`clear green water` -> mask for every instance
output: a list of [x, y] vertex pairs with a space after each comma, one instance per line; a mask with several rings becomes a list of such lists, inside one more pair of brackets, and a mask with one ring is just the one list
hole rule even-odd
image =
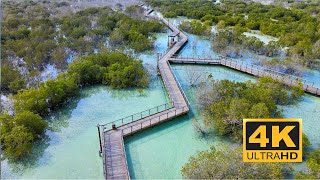
[[[226, 142], [226, 140], [218, 137], [213, 134], [204, 137], [194, 129], [192, 119], [197, 118], [198, 120], [202, 119], [201, 115], [195, 104], [194, 89], [190, 87], [185, 77], [187, 68], [193, 65], [172, 65], [173, 69], [187, 96], [187, 97], [191, 104], [191, 112], [187, 115], [175, 119], [139, 133], [125, 139], [125, 145], [131, 178], [143, 179], [166, 178], [164, 179], [181, 178], [180, 169], [187, 161], [189, 157], [199, 151], [208, 149], [212, 145]], [[252, 77], [247, 75], [218, 66], [199, 66], [203, 71], [203, 76], [206, 77], [211, 73], [215, 77], [222, 79], [228, 79], [238, 81], [244, 81], [252, 79]]]
[[[159, 79], [155, 78], [152, 82], [150, 88], [146, 89], [143, 95], [139, 96], [135, 89], [127, 90], [112, 90], [104, 86], [97, 86], [85, 89], [81, 92], [81, 96], [64, 109], [56, 112], [50, 119], [51, 130], [47, 131], [48, 138], [36, 146], [33, 153], [33, 157], [28, 158], [25, 162], [14, 163], [3, 160], [1, 166], [1, 178], [22, 178], [26, 179], [45, 178], [71, 178], [75, 179], [82, 178], [99, 179], [103, 178], [101, 159], [98, 155], [99, 146], [96, 125], [109, 122], [128, 115], [165, 103], [167, 100]], [[193, 127], [192, 118], [202, 119], [201, 115], [195, 104], [195, 92], [189, 85], [186, 78], [186, 72], [190, 65], [173, 65], [173, 69], [191, 104], [191, 112], [187, 115], [175, 119], [134, 135], [125, 139], [125, 143], [130, 171], [132, 178], [181, 178], [180, 169], [187, 161], [189, 157], [199, 151], [208, 149], [212, 145], [220, 143], [228, 143], [225, 139], [221, 139], [213, 134], [203, 137]], [[314, 148], [320, 147], [320, 98], [306, 95], [299, 106], [284, 107], [284, 114], [288, 117], [303, 117], [304, 132], [309, 136]], [[252, 76], [218, 66], [200, 66], [197, 70], [201, 72], [203, 79], [211, 73], [216, 79], [228, 79], [238, 81], [254, 80]], [[199, 36], [191, 36], [189, 43], [181, 52], [181, 56], [216, 56], [215, 52], [211, 50], [209, 41]], [[167, 39], [166, 34], [156, 34], [155, 50], [136, 55], [147, 64], [156, 65], [156, 52], [163, 52], [167, 47]]]
[[166, 98], [159, 79], [155, 79], [150, 88], [146, 90], [141, 97], [135, 89], [122, 91], [116, 90], [112, 90], [104, 86], [97, 86], [84, 89], [81, 93], [80, 100], [77, 100], [68, 107], [61, 111], [57, 112], [50, 122], [50, 131], [47, 132], [48, 138], [46, 144], [42, 142], [41, 145], [36, 147], [34, 152], [35, 158], [30, 158], [24, 163], [10, 163], [3, 161], [1, 166], [2, 174], [1, 178], [25, 178], [29, 179], [40, 178], [92, 178], [94, 179], [103, 178], [101, 158], [98, 155], [99, 146], [98, 141], [98, 137], [96, 125], [109, 122], [153, 107], [166, 102]]
[[312, 143], [311, 146], [313, 149], [318, 148], [320, 148], [320, 97], [317, 97], [312, 95], [306, 94], [303, 98], [303, 100], [297, 105], [295, 105], [284, 107], [283, 112], [284, 116], [288, 118], [302, 118], [303, 126], [303, 132], [307, 135], [309, 139]]
[[[216, 58], [220, 55], [213, 49], [211, 41], [208, 37], [189, 34], [187, 32], [188, 36], [188, 42], [181, 51], [179, 55], [179, 57], [183, 57], [212, 58]], [[311, 69], [305, 68], [302, 73], [302, 78], [306, 79], [307, 80], [309, 84], [314, 84], [315, 86], [320, 88], [320, 70], [319, 68]], [[271, 58], [264, 56], [258, 56], [254, 54], [250, 53], [244, 53], [242, 58], [237, 58], [235, 59], [249, 63], [254, 63], [258, 61], [257, 57], [260, 58], [265, 59]], [[171, 23], [175, 24], [177, 26], [183, 22], [184, 21], [190, 21], [193, 19], [189, 19], [185, 17], [179, 17], [177, 18], [169, 18]], [[247, 35], [250, 34], [256, 36], [263, 41], [268, 41], [274, 39], [268, 35], [258, 34], [246, 33]]]
[[[141, 96], [136, 89], [122, 90], [113, 90], [105, 86], [96, 86], [83, 89], [80, 94], [80, 97], [74, 100], [69, 106], [57, 111], [52, 117], [48, 118], [50, 129], [46, 132], [47, 137], [44, 141], [37, 143], [32, 154], [32, 157], [28, 158], [23, 162], [9, 162], [6, 159], [1, 161], [1, 179], [14, 178], [32, 179], [39, 178], [54, 178], [52, 179], [69, 178], [77, 179], [82, 178], [99, 179], [103, 178], [102, 165], [102, 161], [98, 154], [99, 147], [97, 130], [96, 125], [110, 122], [118, 119], [168, 102], [167, 98], [159, 77], [154, 76], [149, 88], [145, 89]], [[146, 63], [156, 67], [156, 52], [164, 51], [166, 47], [166, 34], [154, 34], [158, 39], [155, 43], [155, 50], [136, 55]]]
[[[182, 178], [180, 171], [182, 167], [188, 160], [190, 156], [201, 150], [206, 150], [212, 145], [223, 143], [231, 143], [224, 139], [220, 138], [213, 134], [203, 137], [196, 131], [193, 125], [192, 118], [202, 119], [199, 109], [195, 106], [195, 90], [189, 86], [186, 76], [186, 72], [191, 65], [173, 65], [173, 69], [187, 96], [191, 104], [191, 113], [147, 130], [125, 139], [125, 143], [127, 154], [130, 173], [132, 178], [142, 179], [149, 179], [158, 178], [163, 179]], [[309, 137], [312, 143], [313, 148], [320, 148], [320, 128], [319, 124], [320, 116], [320, 98], [309, 95], [305, 95], [302, 101], [298, 105], [283, 108], [285, 117], [303, 118], [303, 130]], [[207, 77], [210, 73], [217, 79], [227, 79], [242, 82], [240, 81], [254, 80], [252, 76], [222, 67], [218, 66], [199, 66], [202, 70], [203, 77]], [[294, 169], [303, 169], [303, 164], [295, 164]]]

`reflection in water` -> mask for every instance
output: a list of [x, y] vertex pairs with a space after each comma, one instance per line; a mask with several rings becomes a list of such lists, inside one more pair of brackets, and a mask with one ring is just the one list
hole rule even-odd
[[[29, 168], [34, 168], [37, 166], [37, 162], [40, 156], [41, 158], [44, 154], [45, 149], [49, 146], [49, 142], [50, 140], [48, 136], [46, 135], [44, 138], [34, 143], [32, 151], [28, 156], [18, 162], [14, 160], [9, 159], [5, 159], [4, 162], [0, 162], [2, 163], [6, 163], [10, 164], [12, 172], [17, 176], [21, 176], [24, 171]], [[6, 171], [4, 171], [4, 174], [6, 174]], [[3, 176], [1, 177], [5, 177], [7, 176]]]

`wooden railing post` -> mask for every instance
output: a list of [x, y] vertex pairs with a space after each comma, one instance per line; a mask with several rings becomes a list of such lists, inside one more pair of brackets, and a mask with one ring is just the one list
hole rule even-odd
[[98, 124], [97, 126], [99, 139], [99, 143], [100, 147], [99, 155], [101, 158], [102, 154], [102, 142], [101, 138], [100, 125]]

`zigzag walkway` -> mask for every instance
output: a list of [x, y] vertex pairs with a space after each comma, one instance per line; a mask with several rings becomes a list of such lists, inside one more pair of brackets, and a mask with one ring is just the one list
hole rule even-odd
[[269, 69], [255, 65], [249, 64], [223, 57], [219, 57], [218, 59], [209, 59], [187, 58], [170, 58], [169, 61], [173, 63], [179, 63], [200, 64], [216, 64], [224, 66], [230, 68], [249, 74], [259, 77], [265, 76], [269, 76], [273, 78], [274, 79], [281, 81], [285, 84], [289, 86], [294, 86], [300, 84], [298, 83], [302, 83], [304, 91], [311, 94], [315, 95], [320, 96], [320, 88], [315, 86], [313, 82], [308, 82], [307, 80], [294, 76], [282, 73]]
[[[164, 106], [153, 108], [137, 114], [103, 125], [98, 125], [98, 128], [100, 140], [100, 150], [103, 160], [103, 170], [105, 179], [130, 179], [126, 158], [125, 149], [123, 143], [123, 138], [126, 136], [150, 127], [173, 118], [189, 112], [189, 107], [185, 96], [172, 71], [168, 61], [188, 40], [186, 35], [163, 18], [159, 18], [174, 32], [180, 32], [179, 34], [180, 40], [165, 54], [158, 60], [158, 68], [165, 87], [171, 100], [171, 103]], [[113, 123], [115, 128], [111, 129]], [[141, 118], [136, 119], [137, 116]]]
[[[170, 62], [179, 63], [217, 64], [221, 65], [260, 77], [263, 76], [270, 76], [276, 79], [281, 80], [286, 84], [290, 86], [298, 84], [300, 81], [289, 76], [288, 76], [270, 71], [266, 71], [255, 67], [241, 64], [236, 61], [230, 60], [226, 58], [212, 59], [200, 59], [178, 58], [171, 58], [188, 42], [188, 37], [181, 31], [173, 25], [169, 23], [165, 18], [159, 18], [174, 32], [178, 32], [180, 39], [172, 48], [159, 59], [158, 64], [158, 68], [165, 87], [171, 100], [171, 102], [115, 121], [104, 125], [98, 125], [100, 144], [100, 153], [102, 154], [103, 162], [103, 170], [105, 179], [130, 179], [123, 140], [124, 137], [171, 119], [189, 112], [188, 102], [186, 97], [170, 66]], [[307, 84], [305, 80], [303, 83], [303, 87], [305, 91], [316, 95], [320, 95], [320, 88], [315, 87], [313, 84]]]

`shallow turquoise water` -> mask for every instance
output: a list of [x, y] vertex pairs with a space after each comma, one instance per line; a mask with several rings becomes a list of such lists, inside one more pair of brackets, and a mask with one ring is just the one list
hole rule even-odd
[[[131, 178], [146, 179], [164, 178], [166, 179], [181, 178], [180, 169], [188, 160], [190, 156], [195, 154], [196, 152], [208, 149], [212, 145], [222, 143], [226, 143], [227, 141], [218, 137], [213, 134], [204, 137], [197, 131], [194, 128], [192, 119], [196, 118], [202, 121], [202, 117], [195, 104], [194, 89], [190, 87], [186, 78], [186, 70], [190, 67], [195, 67], [191, 65], [172, 65], [173, 69], [186, 94], [188, 99], [191, 104], [191, 112], [187, 115], [175, 119], [139, 133], [125, 139], [125, 144]], [[211, 74], [218, 79], [228, 79], [238, 81], [243, 81], [252, 80], [251, 76], [244, 74], [219, 66], [199, 66], [203, 71], [202, 72], [204, 78]]]
[[[140, 96], [135, 90], [112, 90], [104, 86], [97, 86], [84, 89], [81, 93], [81, 97], [72, 102], [69, 107], [59, 111], [52, 117], [50, 126], [51, 130], [47, 132], [48, 138], [45, 142], [40, 142], [33, 153], [34, 157], [29, 159], [24, 163], [10, 163], [6, 160], [2, 161], [1, 168], [1, 178], [82, 178], [99, 179], [103, 178], [101, 158], [97, 155], [99, 150], [97, 131], [95, 125], [109, 122], [167, 102], [167, 100], [159, 79], [154, 79], [149, 89], [145, 90], [144, 95]], [[219, 143], [228, 143], [225, 139], [219, 138], [213, 134], [203, 137], [193, 128], [192, 118], [202, 119], [201, 115], [195, 104], [194, 89], [190, 88], [186, 76], [186, 71], [191, 65], [173, 65], [173, 69], [191, 104], [191, 113], [129, 137], [125, 140], [129, 167], [132, 178], [181, 178], [180, 169], [187, 161], [189, 157], [199, 151], [208, 149], [211, 145]], [[306, 95], [300, 106], [284, 107], [284, 114], [288, 117], [302, 117], [304, 130], [309, 137], [314, 148], [320, 147], [320, 128], [319, 124], [320, 114], [320, 98]], [[181, 52], [181, 56], [214, 57], [218, 55], [212, 50], [210, 41], [198, 36], [191, 35], [188, 43]], [[228, 79], [238, 81], [255, 80], [251, 76], [219, 66], [198, 66], [197, 71], [201, 72], [202, 79], [211, 74], [217, 79]], [[136, 55], [146, 64], [156, 65], [157, 52], [163, 52], [167, 47], [167, 36], [163, 33], [156, 34], [155, 50]], [[320, 74], [316, 74], [311, 77], [320, 78]]]
[[[198, 151], [207, 149], [212, 145], [226, 141], [213, 135], [205, 138], [201, 138], [198, 133], [194, 130], [192, 120], [194, 117], [201, 119], [198, 109], [192, 105], [192, 113], [187, 116], [178, 118], [173, 121], [143, 132], [131, 137], [126, 140], [126, 145], [129, 168], [132, 178], [181, 178], [180, 169], [187, 161], [189, 157]], [[320, 104], [320, 98], [305, 94], [302, 102], [295, 106], [285, 107], [283, 112], [286, 117], [303, 117], [303, 130], [308, 136], [312, 143], [312, 148], [316, 148], [320, 147], [320, 127], [314, 125], [319, 124], [320, 114], [319, 110]], [[214, 58], [218, 56], [212, 48], [210, 40], [203, 37], [189, 34], [189, 42], [181, 51], [178, 57], [205, 57]], [[231, 70], [220, 67], [206, 66], [201, 66], [195, 70], [203, 72], [202, 78], [206, 78], [208, 74], [213, 74], [214, 78], [219, 79], [231, 79], [237, 81], [253, 80], [253, 77]], [[174, 65], [175, 73], [187, 95], [190, 102], [194, 102], [195, 97], [194, 92], [189, 86], [187, 81], [185, 72], [191, 66]], [[304, 77], [309, 80], [320, 86], [320, 76], [319, 71], [313, 70], [306, 70]], [[303, 164], [295, 164], [294, 169], [303, 169]], [[245, 61], [254, 62], [254, 57], [249, 56]], [[174, 22], [179, 23], [179, 20]]]
[[[56, 112], [52, 117], [48, 118], [50, 125], [50, 129], [46, 132], [47, 138], [35, 146], [32, 157], [28, 158], [23, 162], [15, 163], [4, 159], [1, 163], [1, 179], [8, 178], [21, 178], [25, 179], [46, 178], [71, 178], [75, 179], [82, 178], [99, 179], [103, 178], [102, 165], [101, 159], [98, 155], [99, 147], [96, 124], [103, 124], [125, 117], [168, 102], [168, 98], [165, 93], [160, 79], [153, 74], [151, 83], [149, 88], [145, 89], [141, 96], [136, 89], [124, 90], [113, 90], [105, 86], [96, 86], [83, 89], [80, 94], [80, 97], [76, 99], [66, 107]], [[164, 51], [167, 46], [167, 39], [164, 33], [154, 34], [158, 39], [155, 41], [155, 50], [136, 55], [146, 64], [150, 64], [155, 67], [156, 65], [156, 52]]]
[[[193, 65], [173, 65], [173, 69], [187, 96], [191, 104], [191, 113], [155, 127], [134, 135], [125, 139], [125, 145], [127, 153], [129, 169], [131, 177], [139, 179], [163, 178], [165, 179], [182, 178], [180, 171], [182, 167], [188, 160], [190, 156], [201, 150], [206, 150], [212, 145], [223, 143], [230, 143], [225, 139], [220, 138], [212, 134], [204, 137], [198, 132], [194, 128], [192, 119], [196, 118], [202, 120], [199, 110], [195, 105], [195, 91], [188, 83], [186, 72]], [[285, 117], [303, 118], [303, 130], [309, 137], [312, 143], [313, 148], [320, 148], [320, 128], [319, 124], [320, 114], [320, 98], [306, 94], [301, 102], [297, 105], [283, 108]], [[227, 79], [240, 82], [241, 81], [254, 80], [252, 76], [219, 66], [198, 66], [202, 71], [203, 77], [207, 77], [211, 73], [215, 79]], [[295, 164], [294, 169], [303, 169], [303, 164]]]
[[303, 131], [308, 137], [310, 141], [311, 142], [312, 142], [311, 146], [313, 149], [318, 148], [320, 148], [320, 97], [312, 96], [314, 95], [305, 94], [302, 101], [297, 105], [295, 105], [284, 107], [283, 112], [284, 116], [288, 118], [301, 118], [303, 123]]
[[98, 154], [99, 147], [98, 140], [97, 128], [95, 127], [98, 123], [103, 124], [144, 110], [165, 103], [166, 99], [165, 95], [159, 80], [154, 80], [150, 88], [146, 90], [141, 97], [135, 89], [122, 91], [116, 90], [112, 90], [104, 86], [98, 86], [87, 88], [82, 91], [80, 100], [74, 102], [67, 108], [62, 111], [57, 112], [52, 119], [50, 124], [51, 130], [47, 132], [48, 137], [47, 144], [41, 143], [40, 147], [35, 148], [35, 152], [39, 153], [33, 158], [28, 159], [27, 164], [13, 164], [6, 161], [2, 162], [2, 178], [26, 178], [30, 179], [39, 178], [95, 178], [103, 178], [102, 167], [102, 162]]
[[[214, 51], [211, 40], [207, 37], [190, 34], [186, 33], [188, 34], [188, 44], [185, 45], [179, 54], [178, 57], [182, 57], [209, 58], [216, 58], [220, 55], [218, 53]], [[306, 79], [309, 83], [310, 84], [314, 84], [315, 86], [320, 88], [320, 70], [319, 68], [317, 69], [305, 69], [302, 73], [302, 78]], [[257, 55], [250, 53], [245, 53], [242, 58], [233, 58], [235, 59], [249, 63], [256, 63], [259, 58], [263, 59], [268, 58], [266, 59], [270, 59], [269, 57]], [[181, 22], [185, 21], [189, 21], [192, 20], [185, 17], [180, 17], [176, 18], [170, 18], [170, 22], [176, 25], [177, 27]], [[258, 35], [254, 35], [265, 40], [270, 39], [271, 37], [267, 35], [260, 34]], [[249, 34], [251, 33], [246, 33]]]

